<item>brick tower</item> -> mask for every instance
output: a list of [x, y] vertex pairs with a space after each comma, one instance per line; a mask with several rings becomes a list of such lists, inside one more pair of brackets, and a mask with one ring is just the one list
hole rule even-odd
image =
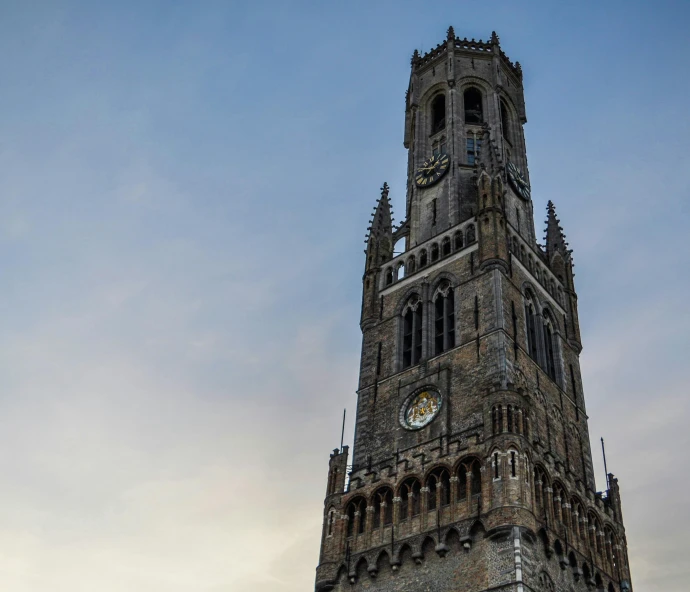
[[[631, 591], [618, 481], [609, 473], [605, 492], [596, 492], [579, 361], [581, 343], [571, 255], [551, 201], [548, 206], [544, 247], [536, 240], [523, 128], [526, 121], [521, 68], [502, 52], [495, 32], [487, 42], [456, 38], [451, 26], [446, 41], [424, 55], [414, 53], [406, 101], [404, 143], [409, 152], [405, 220], [393, 228], [388, 187], [385, 183], [368, 232], [361, 318], [363, 337], [353, 458], [349, 466], [347, 447], [335, 450], [330, 459], [316, 591], [478, 592], [487, 590], [526, 591]], [[402, 242], [404, 252], [393, 251]]]

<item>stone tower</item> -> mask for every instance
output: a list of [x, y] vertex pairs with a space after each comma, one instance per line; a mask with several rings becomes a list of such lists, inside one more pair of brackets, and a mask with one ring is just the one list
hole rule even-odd
[[456, 38], [451, 26], [445, 41], [424, 55], [414, 52], [406, 100], [404, 144], [409, 149], [405, 220], [393, 228], [388, 186], [384, 184], [368, 231], [361, 320], [363, 337], [353, 458], [349, 466], [347, 446], [331, 453], [316, 591], [472, 592], [498, 589], [509, 591], [631, 591], [631, 587], [618, 481], [609, 473], [605, 492], [596, 492], [579, 360], [581, 345], [572, 259], [552, 203], [548, 204], [545, 245], [536, 242], [523, 128], [526, 121], [521, 67], [504, 55], [495, 32], [487, 42]]

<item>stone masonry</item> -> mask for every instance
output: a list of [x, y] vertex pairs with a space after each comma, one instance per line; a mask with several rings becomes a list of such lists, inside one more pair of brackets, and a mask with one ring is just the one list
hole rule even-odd
[[[456, 38], [451, 26], [446, 41], [422, 56], [415, 50], [406, 101], [404, 141], [409, 153], [405, 220], [393, 227], [388, 186], [384, 184], [368, 231], [361, 322], [363, 338], [354, 447], [350, 466], [348, 447], [334, 450], [330, 459], [316, 591], [478, 592], [487, 590], [580, 592], [586, 590], [625, 592], [632, 591], [618, 481], [610, 474], [605, 492], [596, 492], [579, 360], [581, 345], [572, 258], [551, 201], [547, 210], [545, 246], [537, 244], [523, 130], [526, 121], [521, 68], [502, 52], [495, 32], [487, 42]], [[414, 177], [433, 168], [428, 159], [435, 154], [451, 163], [439, 178], [421, 187]]]

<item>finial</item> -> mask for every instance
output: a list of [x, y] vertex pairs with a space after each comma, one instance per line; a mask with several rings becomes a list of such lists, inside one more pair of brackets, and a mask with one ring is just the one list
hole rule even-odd
[[494, 44], [498, 45], [499, 43], [499, 38], [495, 31], [492, 31], [491, 38], [491, 43]]
[[448, 41], [452, 41], [455, 39], [455, 35], [453, 26], [449, 26], [448, 30], [447, 31], [447, 39]]
[[419, 53], [417, 49], [415, 49], [412, 56], [411, 60], [411, 64], [414, 65], [419, 59]]
[[381, 196], [382, 198], [386, 198], [388, 197], [389, 189], [387, 182], [384, 182], [382, 187], [381, 190]]

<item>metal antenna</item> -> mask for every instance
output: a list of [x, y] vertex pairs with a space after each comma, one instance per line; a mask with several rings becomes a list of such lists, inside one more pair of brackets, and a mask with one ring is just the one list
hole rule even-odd
[[608, 472], [607, 467], [604, 440], [602, 436], [601, 440], [603, 459], [606, 477], [606, 486], [607, 492], [609, 489], [609, 485]]
[[344, 433], [345, 423], [346, 413], [346, 409], [344, 409], [343, 415], [342, 426], [341, 435], [340, 450], [342, 454], [343, 448]]

